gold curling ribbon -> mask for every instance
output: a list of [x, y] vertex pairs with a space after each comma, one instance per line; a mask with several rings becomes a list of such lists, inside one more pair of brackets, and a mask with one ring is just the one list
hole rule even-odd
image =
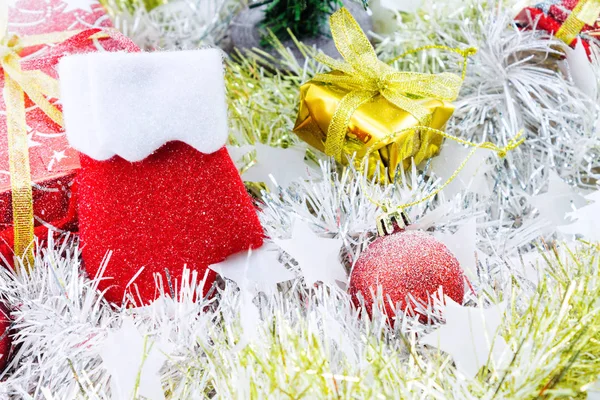
[[570, 46], [572, 42], [579, 34], [585, 25], [593, 26], [600, 15], [600, 0], [580, 0], [557, 32], [555, 36]]
[[[415, 100], [429, 97], [447, 101], [451, 101], [457, 98], [464, 76], [460, 77], [451, 73], [431, 74], [425, 73], [401, 72], [377, 58], [376, 52], [356, 21], [346, 9], [342, 8], [330, 17], [331, 30], [334, 42], [344, 61], [339, 61], [321, 53], [315, 59], [329, 67], [337, 73], [316, 74], [312, 81], [334, 85], [349, 92], [341, 100], [331, 119], [325, 143], [325, 153], [335, 158], [338, 162], [342, 162], [343, 144], [351, 117], [360, 106], [380, 95], [396, 107], [409, 113], [423, 125], [428, 125], [432, 116], [430, 110]], [[474, 53], [475, 49], [470, 48], [464, 51], [450, 50], [459, 52], [466, 57]], [[442, 48], [442, 46], [430, 46], [426, 48]]]
[[[508, 152], [514, 150], [527, 140], [523, 137], [523, 130], [520, 130], [513, 138], [509, 140], [506, 146], [500, 147], [492, 142], [475, 143], [449, 134], [443, 131], [426, 126], [411, 127], [397, 132], [393, 135], [401, 135], [405, 131], [417, 129], [437, 134], [466, 146], [472, 147], [472, 149], [463, 161], [449, 178], [439, 187], [424, 197], [415, 201], [403, 204], [399, 209], [404, 209], [426, 201], [434, 197], [453, 181], [464, 168], [469, 160], [475, 153], [479, 149], [485, 149], [493, 151], [501, 158], [507, 157]], [[374, 202], [385, 210], [386, 206]], [[370, 150], [365, 157], [366, 159], [372, 150]]]
[[[504, 158], [511, 151], [517, 148], [526, 140], [523, 136], [523, 130], [521, 130], [512, 138], [508, 141], [507, 145], [502, 147], [490, 142], [485, 142], [477, 144], [446, 133], [446, 132], [426, 126], [418, 126], [405, 129], [394, 133], [394, 136], [402, 135], [406, 131], [415, 129], [419, 129], [440, 135], [446, 138], [467, 146], [472, 147], [472, 149], [455, 171], [444, 183], [427, 195], [419, 199], [398, 206], [394, 209], [373, 199], [367, 192], [366, 188], [362, 186], [363, 192], [369, 201], [382, 209], [383, 214], [377, 217], [377, 228], [379, 236], [394, 233], [394, 223], [403, 230], [410, 222], [403, 210], [429, 200], [433, 198], [448, 186], [459, 174], [464, 168], [470, 159], [478, 149], [487, 149], [495, 152], [500, 158]], [[373, 150], [369, 150], [365, 158], [366, 160]], [[363, 180], [360, 185], [364, 185]]]
[[14, 252], [17, 259], [21, 260], [25, 269], [29, 271], [34, 266], [34, 223], [32, 189], [32, 183], [30, 169], [25, 104], [25, 94], [53, 121], [63, 127], [62, 112], [47, 99], [59, 97], [59, 86], [56, 80], [40, 71], [25, 71], [21, 69], [19, 52], [27, 47], [64, 41], [76, 32], [64, 32], [30, 36], [23, 38], [13, 35], [8, 36], [8, 3], [3, 1], [0, 5], [0, 67], [4, 72], [4, 85], [3, 94], [6, 112], [8, 140], [9, 168], [12, 194], [12, 202], [14, 238]]

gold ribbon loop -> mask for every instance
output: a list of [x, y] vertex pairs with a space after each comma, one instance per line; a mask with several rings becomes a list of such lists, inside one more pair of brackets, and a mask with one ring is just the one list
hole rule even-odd
[[[338, 161], [342, 161], [343, 145], [351, 117], [359, 107], [377, 96], [382, 96], [393, 105], [409, 113], [416, 119], [418, 124], [427, 125], [432, 117], [430, 110], [415, 100], [426, 98], [435, 98], [451, 102], [457, 98], [464, 76], [465, 67], [463, 67], [463, 77], [448, 73], [437, 74], [401, 72], [377, 58], [376, 52], [357, 22], [346, 9], [342, 8], [330, 17], [332, 37], [338, 50], [343, 57], [343, 61], [336, 60], [321, 53], [315, 59], [330, 68], [334, 72], [316, 75], [312, 80], [316, 82], [331, 84], [348, 92], [339, 104], [329, 125], [325, 145], [326, 154], [332, 156]], [[473, 48], [465, 50], [448, 49], [464, 55], [466, 64], [466, 57], [474, 52]]]

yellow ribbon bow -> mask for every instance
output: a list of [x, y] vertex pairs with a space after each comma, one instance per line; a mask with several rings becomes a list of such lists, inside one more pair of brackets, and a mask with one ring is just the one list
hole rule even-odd
[[[322, 53], [315, 58], [336, 72], [331, 73], [318, 74], [311, 80], [331, 84], [350, 92], [342, 98], [329, 124], [324, 152], [341, 162], [344, 141], [348, 125], [353, 114], [361, 105], [380, 95], [397, 107], [409, 113], [422, 125], [427, 125], [431, 118], [431, 111], [414, 100], [430, 97], [450, 101], [457, 99], [463, 78], [451, 73], [431, 74], [399, 71], [379, 59], [372, 45], [356, 21], [346, 9], [342, 8], [330, 16], [331, 33], [336, 46], [345, 61], [336, 60]], [[474, 49], [459, 51], [465, 57], [473, 53]]]
[[3, 96], [5, 104], [8, 139], [9, 169], [12, 194], [12, 203], [14, 238], [14, 250], [15, 256], [22, 260], [24, 267], [28, 270], [33, 267], [34, 251], [33, 245], [34, 235], [34, 222], [31, 175], [30, 171], [28, 142], [24, 93], [53, 121], [63, 127], [62, 112], [47, 99], [59, 97], [59, 86], [57, 81], [41, 71], [25, 71], [21, 69], [19, 52], [23, 49], [32, 46], [62, 41], [73, 35], [73, 32], [65, 32], [31, 36], [24, 38], [8, 34], [8, 6], [6, 2], [0, 2], [0, 68], [4, 73], [4, 83]]
[[557, 32], [555, 36], [569, 45], [576, 38], [584, 27], [586, 25], [594, 26], [600, 15], [600, 0], [580, 0], [576, 5], [565, 21]]

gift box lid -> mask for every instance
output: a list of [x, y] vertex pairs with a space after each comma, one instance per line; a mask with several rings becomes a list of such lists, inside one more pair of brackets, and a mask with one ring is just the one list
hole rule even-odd
[[117, 155], [131, 162], [140, 161], [169, 141], [181, 141], [206, 154], [214, 152], [225, 145], [228, 135], [223, 63], [221, 51], [216, 49], [128, 54], [124, 53], [97, 53], [64, 57], [59, 64], [59, 73], [66, 132], [70, 144], [79, 151], [97, 160], [105, 160]]

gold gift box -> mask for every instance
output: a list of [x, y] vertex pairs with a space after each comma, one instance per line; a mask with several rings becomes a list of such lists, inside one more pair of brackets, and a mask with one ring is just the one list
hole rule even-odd
[[[392, 104], [381, 95], [377, 95], [370, 101], [359, 107], [353, 114], [350, 120], [344, 142], [341, 162], [345, 163], [354, 156], [355, 163], [359, 166], [365, 156], [369, 153], [368, 166], [368, 176], [373, 176], [379, 167], [382, 179], [387, 170], [387, 177], [391, 182], [400, 163], [405, 169], [410, 167], [412, 160], [417, 164], [438, 154], [443, 140], [442, 136], [436, 133], [418, 129], [410, 130], [405, 129], [421, 125], [414, 116]], [[294, 131], [301, 139], [317, 149], [324, 152], [328, 129], [333, 115], [342, 99], [349, 92], [330, 84], [310, 81], [301, 86], [301, 101]], [[428, 126], [432, 128], [442, 130], [454, 111], [453, 103], [433, 98], [411, 100], [426, 107], [432, 113]]]

